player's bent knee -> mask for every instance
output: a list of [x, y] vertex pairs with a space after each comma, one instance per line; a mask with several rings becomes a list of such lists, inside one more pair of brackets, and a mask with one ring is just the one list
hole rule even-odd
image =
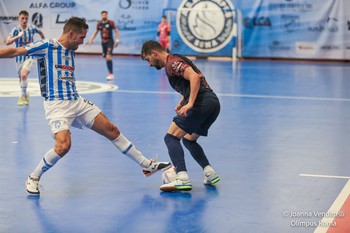
[[56, 144], [54, 149], [58, 156], [59, 155], [61, 157], [62, 157], [69, 152], [69, 151], [71, 147], [71, 143], [59, 143], [61, 144]]
[[168, 133], [167, 133], [164, 138], [164, 141], [167, 146], [171, 144], [173, 143], [171, 142], [177, 142], [181, 140], [176, 137]]
[[114, 124], [110, 123], [109, 124], [105, 126], [105, 127], [101, 132], [97, 131], [98, 132], [110, 140], [113, 140], [119, 137], [120, 136], [120, 132], [119, 130]]

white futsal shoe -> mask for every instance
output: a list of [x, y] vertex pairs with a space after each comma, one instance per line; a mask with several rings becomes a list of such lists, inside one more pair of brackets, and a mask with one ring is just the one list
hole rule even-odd
[[151, 160], [151, 162], [149, 166], [147, 167], [143, 167], [142, 170], [143, 173], [146, 177], [151, 175], [158, 171], [162, 170], [166, 170], [172, 166], [170, 162], [158, 162], [155, 160]]
[[29, 196], [30, 195], [40, 195], [39, 186], [39, 179], [37, 178], [33, 178], [30, 176], [29, 175], [26, 181], [26, 190]]
[[106, 76], [106, 80], [109, 81], [115, 80], [114, 79], [114, 75], [110, 73]]
[[220, 181], [220, 177], [213, 171], [208, 171], [210, 172], [206, 172], [205, 175], [203, 183], [206, 185], [213, 185], [219, 181]]
[[160, 190], [165, 192], [182, 191], [191, 191], [192, 189], [192, 185], [190, 179], [183, 179], [177, 178], [176, 180], [167, 184], [164, 184], [160, 186]]

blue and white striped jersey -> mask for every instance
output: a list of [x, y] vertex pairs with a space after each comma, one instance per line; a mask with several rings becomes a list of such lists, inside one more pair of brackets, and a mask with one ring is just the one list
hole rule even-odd
[[[32, 43], [34, 40], [34, 36], [37, 32], [38, 35], [40, 32], [40, 31], [36, 26], [32, 25], [30, 25], [24, 30], [19, 26], [15, 27], [10, 33], [9, 35], [10, 37], [14, 37], [18, 35], [19, 33], [23, 31], [23, 35], [15, 41], [16, 48], [17, 47], [23, 47], [30, 43]], [[21, 63], [31, 57], [23, 56], [17, 56], [16, 59], [16, 63]]]
[[45, 39], [29, 44], [24, 48], [28, 50], [28, 55], [33, 56], [37, 58], [39, 80], [41, 91], [41, 95], [47, 100], [76, 100], [79, 96], [76, 89], [74, 72], [75, 68], [75, 51], [66, 49], [55, 39]]

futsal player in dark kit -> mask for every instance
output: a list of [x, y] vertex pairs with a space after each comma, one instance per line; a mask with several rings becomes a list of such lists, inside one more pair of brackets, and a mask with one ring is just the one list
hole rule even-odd
[[[96, 28], [96, 29], [91, 37], [88, 44], [92, 44], [94, 39], [99, 31], [100, 31], [102, 43], [101, 42], [102, 48], [102, 55], [106, 60], [106, 62], [108, 70], [108, 74], [106, 78], [108, 80], [112, 80], [114, 79], [113, 70], [113, 63], [112, 58], [113, 48], [118, 46], [119, 42], [119, 31], [115, 24], [116, 23], [112, 20], [108, 19], [108, 12], [106, 11], [102, 11], [101, 14], [101, 20], [97, 23]], [[115, 39], [114, 41], [113, 35], [113, 31], [115, 31]]]
[[146, 41], [143, 45], [141, 52], [141, 58], [157, 69], [165, 68], [166, 74], [170, 84], [175, 90], [182, 95], [182, 98], [175, 108], [177, 114], [174, 118], [164, 138], [170, 157], [177, 173], [175, 181], [165, 184], [159, 188], [163, 191], [189, 191], [193, 188], [188, 175], [184, 157], [184, 151], [180, 143], [181, 139], [186, 148], [190, 151], [191, 155], [204, 170], [204, 184], [211, 185], [217, 183], [220, 179], [210, 164], [207, 157], [202, 148], [197, 141], [199, 137], [208, 135], [208, 130], [218, 117], [220, 110], [220, 102], [216, 95], [208, 84], [204, 76], [191, 60], [184, 56], [167, 53], [163, 47], [157, 41]]

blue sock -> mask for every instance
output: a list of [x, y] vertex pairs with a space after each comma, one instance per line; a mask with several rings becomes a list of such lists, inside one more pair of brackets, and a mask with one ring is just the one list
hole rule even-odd
[[175, 167], [177, 172], [183, 171], [187, 171], [185, 163], [184, 155], [184, 151], [180, 143], [180, 140], [176, 137], [170, 134], [166, 134], [164, 138], [165, 143], [168, 149], [168, 152], [172, 162]]
[[188, 149], [192, 156], [203, 169], [208, 165], [209, 165], [209, 162], [202, 148], [197, 142], [198, 141], [191, 141], [184, 138], [182, 140], [185, 147]]

